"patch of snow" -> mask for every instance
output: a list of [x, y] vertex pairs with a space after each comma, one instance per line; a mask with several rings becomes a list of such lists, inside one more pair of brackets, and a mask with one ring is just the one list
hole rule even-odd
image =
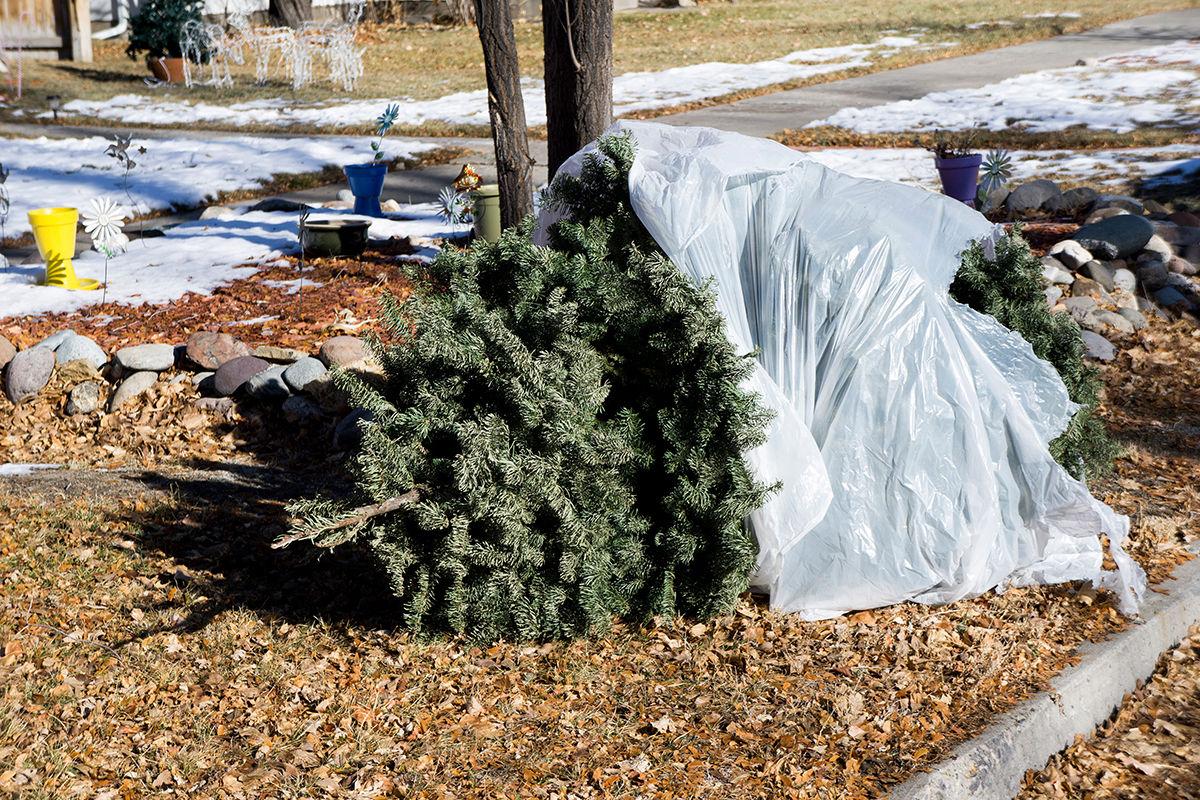
[[[650, 72], [630, 72], [615, 77], [613, 89], [614, 115], [620, 115], [684, 104], [728, 94], [865, 66], [908, 49], [934, 49], [950, 45], [944, 42], [921, 43], [922, 29], [913, 29], [902, 35], [886, 35], [873, 42], [795, 51], [777, 58], [750, 63], [709, 62]], [[128, 93], [102, 101], [73, 100], [64, 105], [61, 113], [133, 123], [182, 124], [201, 122], [235, 127], [256, 124], [283, 128], [294, 125], [339, 128], [370, 125], [390, 99], [353, 100], [345, 98], [303, 105], [282, 97], [227, 105], [157, 99]], [[489, 124], [486, 89], [423, 100], [400, 99], [400, 121], [414, 125], [430, 121], [485, 126]], [[522, 92], [529, 125], [545, 124], [545, 100], [542, 80], [522, 79]]]
[[223, 326], [230, 327], [235, 327], [259, 325], [279, 319], [277, 315], [266, 315], [249, 319], [226, 322]]
[[300, 278], [289, 280], [261, 280], [261, 284], [268, 287], [285, 289], [286, 294], [291, 295], [299, 293], [301, 286], [312, 289], [319, 288], [324, 285], [323, 283]]
[[1018, 76], [979, 88], [934, 92], [923, 97], [865, 108], [847, 108], [807, 126], [834, 126], [862, 133], [906, 132], [979, 127], [997, 131], [1015, 127], [1034, 132], [1058, 131], [1077, 125], [1123, 133], [1142, 126], [1170, 123], [1193, 126], [1200, 123], [1200, 42], [1181, 41], [1102, 59], [1094, 65], [1041, 71]]
[[[298, 214], [283, 212], [250, 212], [233, 217], [195, 221], [167, 229], [164, 236], [132, 242], [126, 252], [109, 260], [107, 300], [128, 305], [159, 304], [170, 302], [189, 292], [208, 294], [222, 285], [250, 276], [263, 267], [278, 263], [282, 255], [297, 252]], [[15, 265], [0, 273], [0, 318], [72, 311], [100, 303], [101, 291], [71, 291], [39, 284], [44, 278], [44, 265]], [[470, 229], [470, 225], [449, 225], [438, 215], [435, 203], [404, 206], [402, 218], [371, 218], [370, 238], [410, 237], [415, 245], [433, 246], [435, 240], [458, 237]], [[104, 257], [88, 250], [73, 260], [75, 271], [80, 276], [104, 280]], [[349, 212], [325, 209], [314, 213], [312, 220], [337, 216], [360, 218]]]
[[0, 476], [9, 477], [27, 476], [36, 471], [51, 469], [56, 469], [61, 465], [57, 464], [23, 463], [6, 463], [0, 465]]
[[1061, 12], [1047, 11], [1045, 12], [1025, 14], [1022, 17], [1026, 19], [1059, 18], [1073, 19], [1082, 17], [1081, 13], [1069, 11]]
[[[275, 138], [246, 136], [200, 140], [187, 138], [137, 139], [135, 132], [134, 146], [145, 145], [147, 153], [133, 156], [138, 165], [129, 174], [129, 192], [140, 212], [203, 204], [221, 192], [255, 188], [275, 175], [311, 172], [327, 166], [370, 160], [368, 137]], [[12, 204], [6, 231], [9, 236], [30, 232], [27, 212], [33, 208], [65, 206], [83, 208], [94, 196], [107, 195], [124, 206], [130, 205], [123, 187], [123, 170], [104, 152], [110, 140], [100, 137], [57, 139], [41, 137], [3, 139], [3, 164], [12, 171], [7, 183]], [[403, 139], [384, 139], [384, 152], [388, 158], [407, 158], [436, 148], [435, 144]]]

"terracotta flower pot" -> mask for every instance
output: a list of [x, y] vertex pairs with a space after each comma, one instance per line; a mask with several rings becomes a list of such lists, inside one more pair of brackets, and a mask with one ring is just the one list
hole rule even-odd
[[147, 65], [150, 71], [158, 80], [169, 83], [185, 83], [183, 58], [169, 57], [157, 57], [149, 56], [147, 60]]

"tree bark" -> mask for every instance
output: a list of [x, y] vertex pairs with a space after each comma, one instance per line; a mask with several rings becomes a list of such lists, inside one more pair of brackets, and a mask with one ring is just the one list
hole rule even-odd
[[269, 18], [274, 25], [298, 29], [306, 22], [311, 21], [312, 17], [312, 0], [269, 0], [268, 7]]
[[613, 0], [543, 0], [542, 5], [549, 172], [552, 177], [561, 164], [583, 146], [598, 137], [612, 122], [612, 48]]
[[526, 120], [520, 83], [520, 72], [510, 3], [506, 0], [475, 0], [475, 17], [483, 51], [488, 91], [488, 100], [500, 192], [501, 224], [506, 228], [517, 224], [532, 211], [532, 161], [529, 154]]

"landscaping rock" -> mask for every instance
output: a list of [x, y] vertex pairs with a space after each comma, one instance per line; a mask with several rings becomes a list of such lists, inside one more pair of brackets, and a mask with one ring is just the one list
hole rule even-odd
[[285, 365], [274, 365], [250, 377], [244, 384], [245, 391], [249, 396], [262, 401], [280, 401], [290, 396], [291, 392], [283, 377]]
[[286, 363], [289, 364], [307, 356], [304, 352], [290, 348], [279, 347], [267, 345], [255, 347], [252, 354], [267, 361]]
[[319, 352], [319, 358], [327, 367], [352, 365], [366, 360], [370, 355], [365, 344], [361, 339], [351, 336], [340, 336], [329, 339], [321, 345]]
[[1168, 260], [1174, 255], [1174, 251], [1169, 243], [1160, 236], [1156, 234], [1151, 236], [1143, 247], [1144, 251], [1161, 254]]
[[73, 330], [65, 329], [50, 335], [35, 344], [34, 347], [43, 347], [54, 351], [67, 339], [76, 335]]
[[1115, 348], [1109, 341], [1102, 336], [1090, 330], [1082, 330], [1081, 335], [1085, 349], [1085, 356], [1094, 360], [1111, 361], [1115, 356]]
[[1107, 291], [1112, 291], [1115, 287], [1113, 273], [1110, 269], [1100, 262], [1093, 260], [1084, 265], [1081, 271], [1082, 274], [1093, 280], [1101, 286]]
[[205, 412], [219, 414], [228, 417], [232, 417], [235, 407], [235, 403], [232, 397], [203, 397], [196, 400], [194, 405], [198, 409]]
[[1099, 196], [1098, 192], [1088, 187], [1072, 188], [1064, 192], [1051, 202], [1049, 209], [1057, 214], [1075, 217], [1086, 213], [1093, 207]]
[[983, 199], [982, 203], [979, 209], [981, 213], [988, 215], [995, 214], [1003, 209], [1010, 191], [1007, 187], [1002, 186], [995, 189]]
[[17, 353], [15, 346], [4, 336], [0, 334], [0, 370], [3, 370]]
[[1124, 268], [1118, 268], [1113, 271], [1112, 276], [1113, 283], [1115, 288], [1130, 293], [1136, 292], [1137, 284], [1137, 279], [1135, 275], [1131, 270]]
[[[1193, 276], [1200, 272], [1199, 268], [1191, 262], [1179, 256], [1172, 256], [1167, 263], [1168, 270], [1175, 273], [1188, 276]], [[0, 367], [2, 367], [2, 352], [0, 352]]]
[[1142, 202], [1135, 198], [1125, 195], [1101, 195], [1096, 200], [1095, 206], [1098, 208], [1118, 208], [1126, 211], [1133, 215], [1141, 215], [1145, 213], [1145, 208]]
[[1134, 330], [1141, 330], [1148, 327], [1148, 322], [1144, 315], [1136, 309], [1130, 308], [1120, 308], [1117, 313], [1130, 322]]
[[1144, 199], [1141, 201], [1147, 215], [1158, 218], [1166, 218], [1170, 213], [1169, 209], [1157, 201], [1152, 199]]
[[[250, 211], [278, 212], [297, 212], [307, 207], [306, 204], [277, 197], [272, 197], [259, 201], [249, 208]], [[353, 199], [352, 193], [350, 198]]]
[[1158, 260], [1140, 261], [1136, 273], [1138, 283], [1145, 291], [1153, 292], [1166, 286], [1169, 273], [1165, 264]]
[[363, 433], [359, 427], [359, 421], [371, 420], [375, 418], [373, 413], [364, 409], [354, 409], [337, 423], [333, 436], [333, 444], [336, 449], [349, 451], [356, 450], [360, 447], [363, 437]]
[[192, 362], [206, 370], [214, 370], [232, 359], [250, 354], [250, 348], [230, 334], [210, 331], [197, 331], [190, 336], [186, 345], [186, 356]]
[[[1123, 334], [1131, 334], [1135, 331], [1132, 323], [1119, 313], [1101, 309], [1094, 309], [1088, 316], [1084, 323], [1087, 328], [1103, 334], [1105, 328], [1111, 329]], [[1094, 324], [1098, 324], [1100, 329], [1093, 327]]]
[[64, 340], [55, 351], [56, 361], [60, 366], [78, 360], [85, 361], [93, 367], [99, 369], [107, 363], [108, 357], [102, 348], [90, 338], [79, 335], [72, 335]]
[[1129, 212], [1121, 208], [1110, 207], [1093, 210], [1085, 220], [1085, 224], [1092, 224], [1108, 218], [1129, 214]]
[[[1106, 260], [1129, 257], [1141, 251], [1154, 234], [1154, 229], [1151, 223], [1143, 218], [1128, 214], [1108, 218], [1082, 227], [1070, 237], [1079, 242], [1097, 257]], [[1112, 248], [1112, 255], [1106, 255], [1110, 251], [1102, 245], [1107, 245]]]
[[1147, 298], [1139, 296], [1137, 299], [1138, 305], [1138, 309], [1144, 315], [1148, 317], [1153, 317], [1165, 321], [1171, 318], [1153, 302]]
[[236, 217], [237, 213], [232, 209], [221, 206], [209, 206], [202, 211], [199, 217], [200, 220], [219, 219], [230, 219]]
[[96, 411], [100, 405], [101, 385], [96, 381], [86, 381], [73, 387], [69, 394], [65, 409], [68, 415], [90, 414]]
[[289, 397], [282, 403], [281, 410], [288, 421], [297, 424], [301, 424], [319, 420], [322, 416], [322, 412], [319, 406], [311, 400], [305, 397], [293, 395]]
[[234, 358], [222, 364], [216, 371], [213, 377], [213, 391], [220, 396], [230, 396], [237, 392], [251, 377], [271, 367], [269, 363], [262, 359], [249, 355]]
[[1072, 284], [1076, 277], [1068, 270], [1064, 267], [1062, 263], [1052, 256], [1047, 255], [1041, 259], [1043, 265], [1042, 274], [1044, 282], [1048, 284]]
[[1090, 297], [1069, 297], [1062, 302], [1064, 306], [1075, 321], [1081, 324], [1088, 314], [1097, 307], [1096, 301]]
[[386, 213], [397, 213], [402, 210], [402, 206], [393, 198], [389, 198], [381, 202], [381, 210]]
[[1168, 215], [1167, 219], [1177, 225], [1185, 227], [1191, 227], [1200, 228], [1200, 217], [1192, 212], [1182, 211], [1178, 211]]
[[212, 378], [215, 373], [212, 371], [204, 371], [196, 373], [191, 376], [191, 381], [192, 385], [198, 387], [206, 381]]
[[294, 391], [303, 392], [312, 383], [325, 377], [328, 372], [327, 368], [319, 359], [305, 356], [290, 365], [283, 371], [283, 377], [288, 386]]
[[1069, 269], [1076, 270], [1093, 259], [1092, 254], [1080, 243], [1071, 239], [1065, 239], [1057, 243], [1050, 248], [1048, 255], [1053, 257]]
[[123, 407], [152, 387], [158, 381], [158, 371], [139, 371], [130, 375], [122, 381], [113, 394], [109, 406], [110, 411], [115, 411]]
[[1011, 191], [1005, 202], [1010, 215], [1019, 216], [1036, 212], [1046, 210], [1060, 197], [1061, 191], [1057, 184], [1047, 179], [1039, 179], [1021, 185]]
[[49, 348], [36, 346], [19, 352], [10, 361], [5, 372], [5, 391], [8, 397], [14, 404], [18, 404], [36, 395], [49, 381], [54, 371], [55, 361], [54, 351]]
[[1085, 277], [1078, 277], [1071, 287], [1070, 292], [1073, 297], [1091, 297], [1102, 302], [1109, 302], [1111, 298], [1105, 289], [1098, 283], [1092, 279]]
[[1154, 300], [1160, 307], [1175, 310], [1186, 310], [1190, 305], [1186, 296], [1178, 289], [1172, 286], [1166, 286], [1154, 292]]
[[1048, 307], [1053, 309], [1064, 294], [1061, 288], [1055, 285], [1049, 285], [1044, 291]]
[[172, 368], [175, 363], [175, 346], [168, 344], [159, 344], [145, 344], [122, 348], [114, 354], [113, 360], [121, 368], [122, 373], [147, 371], [154, 372], [159, 372]]

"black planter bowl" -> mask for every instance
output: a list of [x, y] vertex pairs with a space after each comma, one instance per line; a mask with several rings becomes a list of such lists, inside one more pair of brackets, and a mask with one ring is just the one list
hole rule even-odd
[[308, 220], [302, 224], [300, 233], [301, 243], [306, 256], [358, 256], [362, 254], [368, 242], [368, 232], [371, 222], [366, 219], [328, 219]]

